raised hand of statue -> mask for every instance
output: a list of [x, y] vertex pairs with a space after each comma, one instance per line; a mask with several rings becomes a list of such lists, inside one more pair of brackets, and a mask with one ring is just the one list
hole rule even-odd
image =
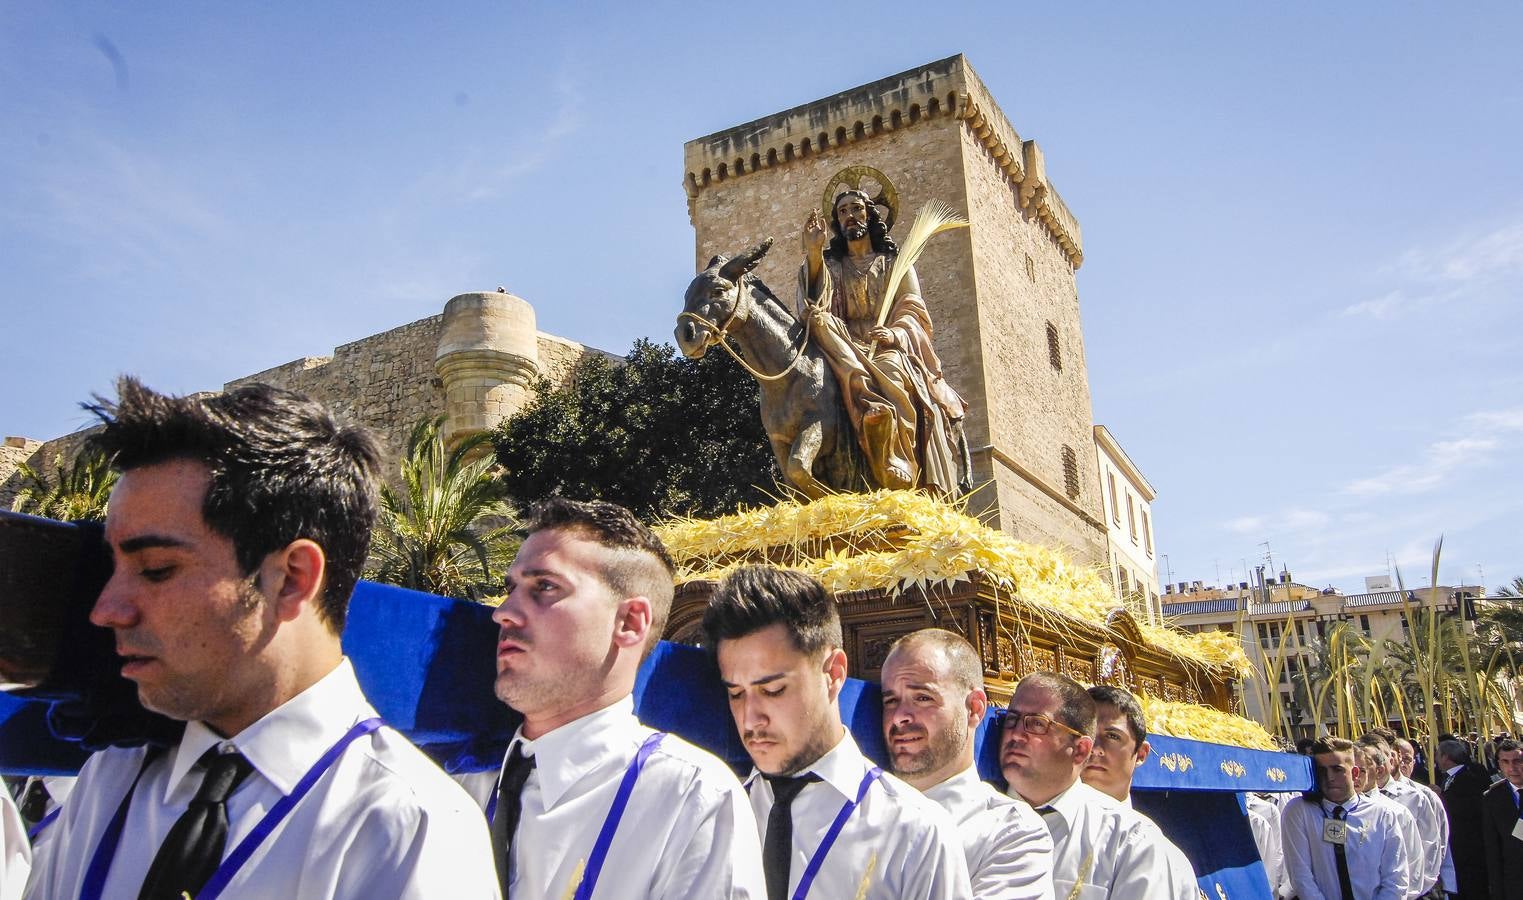
[[829, 232], [828, 225], [820, 210], [812, 210], [803, 227], [802, 236], [803, 249], [809, 258], [817, 258], [823, 251]]

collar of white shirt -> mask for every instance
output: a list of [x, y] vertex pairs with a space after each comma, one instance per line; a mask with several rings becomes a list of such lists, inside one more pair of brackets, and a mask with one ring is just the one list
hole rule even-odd
[[632, 696], [626, 696], [612, 704], [557, 728], [533, 740], [522, 737], [521, 728], [510, 743], [520, 743], [525, 754], [535, 757], [536, 782], [546, 809], [552, 809], [570, 788], [606, 761], [609, 755], [619, 744], [631, 741], [642, 728], [635, 716]]
[[1118, 801], [1077, 779], [1071, 786], [1050, 800], [1044, 807], [1050, 807], [1060, 816], [1067, 827], [1071, 828], [1076, 820], [1080, 810], [1089, 805], [1096, 805], [1115, 808], [1121, 805]]
[[224, 742], [233, 745], [261, 775], [284, 795], [289, 795], [303, 775], [356, 721], [375, 714], [358, 685], [351, 662], [346, 657], [328, 674], [230, 739], [221, 737], [200, 721], [189, 722], [174, 754], [163, 801], [170, 806], [187, 804], [200, 782], [185, 778], [207, 750]]
[[976, 767], [970, 765], [966, 769], [938, 784], [926, 789], [923, 794], [949, 810], [958, 809], [969, 805], [987, 803], [989, 796], [1009, 800], [980, 779]]
[[1346, 817], [1362, 807], [1363, 803], [1363, 799], [1356, 791], [1348, 800], [1341, 803], [1336, 803], [1326, 798], [1322, 798], [1322, 808], [1326, 814], [1331, 815], [1335, 809], [1340, 806], [1343, 808]]
[[[849, 732], [843, 728], [843, 736], [835, 746], [799, 774], [813, 773], [847, 800], [855, 800], [862, 781], [866, 773], [874, 764], [863, 755]], [[745, 782], [747, 789], [761, 775], [755, 768]]]

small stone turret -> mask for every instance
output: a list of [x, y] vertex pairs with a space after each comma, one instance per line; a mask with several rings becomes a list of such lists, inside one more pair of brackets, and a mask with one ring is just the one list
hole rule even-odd
[[443, 383], [447, 418], [444, 429], [445, 440], [451, 443], [473, 432], [491, 429], [528, 402], [533, 381], [539, 373], [538, 338], [534, 308], [526, 301], [505, 291], [464, 293], [446, 303], [434, 367]]

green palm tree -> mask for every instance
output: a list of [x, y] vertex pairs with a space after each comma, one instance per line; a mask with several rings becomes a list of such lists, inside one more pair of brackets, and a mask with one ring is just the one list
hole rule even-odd
[[494, 474], [495, 458], [491, 451], [491, 434], [482, 432], [448, 447], [441, 433], [443, 416], [419, 422], [412, 430], [400, 467], [400, 491], [386, 485], [381, 488], [379, 515], [367, 574], [374, 580], [445, 596], [479, 599], [505, 568], [516, 546], [512, 510], [504, 499], [505, 491]]
[[54, 457], [52, 476], [23, 462], [16, 470], [24, 482], [13, 503], [13, 510], [63, 521], [104, 521], [110, 493], [120, 474], [110, 467], [109, 457], [87, 445], [66, 465], [61, 454]]

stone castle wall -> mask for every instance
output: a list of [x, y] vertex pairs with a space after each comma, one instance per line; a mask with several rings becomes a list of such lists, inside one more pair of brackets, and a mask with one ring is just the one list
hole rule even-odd
[[[1083, 259], [1079, 225], [1048, 182], [1040, 150], [1016, 134], [963, 57], [957, 56], [690, 142], [685, 146], [685, 181], [696, 238], [695, 264], [702, 267], [713, 254], [733, 255], [769, 236], [778, 242], [755, 272], [778, 294], [791, 301], [796, 291], [803, 222], [811, 209], [821, 207], [828, 182], [846, 167], [865, 166], [881, 171], [899, 192], [899, 218], [892, 235], [902, 241], [917, 211], [930, 199], [944, 200], [969, 217], [973, 227], [934, 237], [916, 267], [934, 321], [936, 346], [948, 380], [971, 405], [965, 427], [974, 456], [974, 481], [986, 485], [972, 500], [972, 508], [994, 515], [1002, 528], [1025, 540], [1069, 548], [1082, 562], [1104, 563], [1106, 548], [1092, 433], [1092, 417], [1074, 272]], [[1050, 364], [1049, 322], [1056, 336], [1061, 369]]]
[[[391, 472], [416, 421], [446, 413], [444, 386], [436, 371], [436, 358], [444, 315], [435, 315], [334, 348], [331, 356], [307, 357], [225, 383], [224, 391], [252, 383], [264, 383], [308, 395], [331, 408], [341, 421], [366, 426], [375, 434], [381, 446], [386, 472]], [[61, 454], [67, 462], [77, 452], [88, 432], [82, 431], [44, 442], [10, 437], [0, 449], [0, 509], [10, 509], [21, 484], [16, 468], [24, 462], [43, 471], [51, 471], [53, 458]], [[553, 335], [536, 332], [533, 341], [538, 353], [537, 373], [561, 384], [577, 361], [589, 354], [600, 354], [616, 360], [621, 358]], [[489, 425], [515, 411], [498, 408]]]

